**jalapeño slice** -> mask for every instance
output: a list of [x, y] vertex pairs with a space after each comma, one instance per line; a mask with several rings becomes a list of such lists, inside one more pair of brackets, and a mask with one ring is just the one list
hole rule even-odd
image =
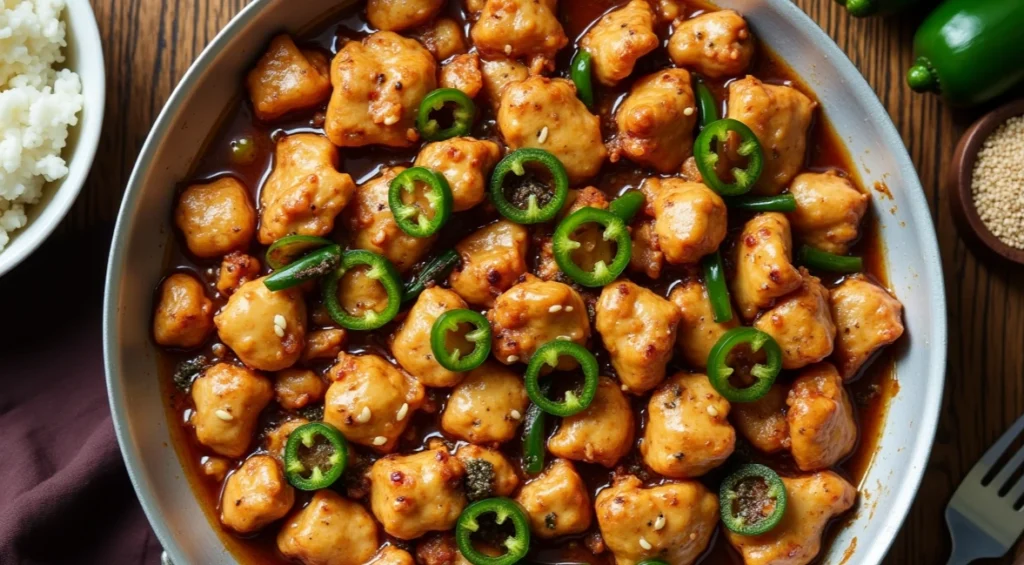
[[[479, 367], [489, 356], [491, 348], [491, 326], [487, 319], [479, 313], [468, 309], [456, 309], [444, 312], [436, 319], [431, 329], [430, 338], [430, 343], [433, 354], [438, 363], [446, 369], [456, 372], [465, 372]], [[463, 355], [459, 347], [450, 348], [448, 344], [448, 335], [459, 332], [461, 324], [471, 324], [474, 328], [461, 337], [474, 346], [468, 355]]]
[[[457, 521], [455, 531], [456, 543], [461, 555], [474, 565], [512, 565], [523, 559], [530, 549], [530, 530], [528, 518], [516, 502], [507, 498], [496, 497], [482, 500], [472, 503], [463, 510]], [[473, 543], [472, 536], [481, 530], [480, 518], [488, 514], [493, 515], [493, 523], [500, 526], [510, 519], [515, 533], [504, 540], [503, 545], [507, 551], [500, 556], [492, 557], [477, 550]]]
[[[552, 241], [554, 257], [560, 269], [577, 283], [589, 287], [601, 287], [614, 281], [628, 266], [631, 258], [632, 244], [629, 232], [623, 219], [612, 212], [590, 207], [584, 207], [574, 212], [559, 223], [553, 235]], [[589, 223], [595, 223], [604, 227], [602, 238], [606, 241], [614, 241], [616, 245], [615, 255], [609, 264], [602, 259], [597, 260], [589, 271], [580, 267], [573, 258], [573, 253], [582, 248], [582, 244], [572, 238], [577, 229]], [[581, 249], [585, 252], [590, 250]]]
[[[534, 224], [548, 221], [554, 218], [562, 208], [567, 200], [569, 183], [568, 176], [563, 164], [553, 155], [545, 150], [534, 148], [523, 148], [514, 151], [505, 157], [497, 164], [491, 177], [489, 189], [492, 200], [501, 215], [518, 224]], [[541, 167], [550, 179], [542, 180], [533, 175], [528, 176], [527, 164]], [[508, 179], [514, 179], [518, 181], [514, 187], [505, 187]], [[514, 193], [511, 201], [506, 195], [506, 191]]]
[[[730, 402], [753, 402], [763, 397], [775, 381], [782, 367], [782, 351], [776, 340], [766, 333], [751, 327], [737, 327], [728, 331], [718, 340], [709, 353], [707, 365], [707, 372], [710, 382], [717, 391]], [[749, 346], [750, 350], [755, 353], [763, 348], [767, 357], [766, 364], [756, 364], [751, 367], [749, 372], [755, 383], [745, 387], [735, 387], [730, 380], [735, 370], [728, 364], [730, 355], [735, 349], [744, 344]]]
[[[393, 265], [387, 258], [366, 250], [353, 250], [345, 253], [342, 257], [340, 266], [323, 278], [322, 288], [323, 302], [333, 320], [344, 328], [354, 330], [371, 330], [379, 328], [393, 319], [399, 312], [402, 295], [402, 286], [398, 275]], [[368, 308], [361, 317], [349, 313], [340, 302], [338, 298], [338, 288], [342, 277], [350, 270], [360, 266], [369, 266], [367, 277], [380, 283], [386, 291], [388, 302], [383, 311], [378, 312]]]
[[[747, 193], [754, 187], [762, 172], [764, 161], [764, 154], [759, 140], [750, 128], [738, 120], [726, 118], [708, 124], [699, 134], [694, 145], [694, 153], [696, 164], [703, 178], [704, 184], [722, 196], [735, 196]], [[715, 142], [720, 150], [724, 148], [730, 136], [730, 132], [739, 135], [740, 143], [735, 153], [748, 160], [745, 168], [733, 167], [731, 171], [734, 180], [731, 184], [720, 178], [718, 171], [719, 155], [716, 151]]]
[[323, 276], [332, 271], [340, 263], [342, 254], [340, 246], [333, 244], [317, 250], [293, 262], [281, 269], [276, 271], [264, 279], [264, 283], [267, 289], [277, 292]]
[[[419, 238], [429, 237], [439, 231], [450, 217], [453, 207], [453, 197], [449, 184], [444, 176], [426, 167], [413, 167], [403, 171], [392, 180], [389, 186], [388, 202], [396, 223], [401, 230], [411, 236]], [[432, 210], [432, 215], [428, 216], [427, 212], [415, 203], [417, 186], [420, 182], [427, 187], [423, 197]], [[406, 203], [402, 195], [410, 195], [414, 202]]]
[[[598, 388], [598, 364], [596, 358], [585, 347], [570, 341], [557, 340], [549, 342], [537, 349], [529, 363], [524, 377], [525, 385], [530, 400], [546, 413], [562, 417], [572, 416], [586, 409], [595, 398]], [[578, 395], [572, 390], [566, 392], [563, 401], [553, 401], [546, 396], [539, 383], [540, 373], [544, 366], [557, 367], [561, 356], [571, 356], [579, 363], [585, 379], [582, 392]]]
[[[472, 99], [460, 90], [453, 88], [441, 88], [428, 93], [423, 99], [419, 107], [417, 117], [417, 128], [422, 137], [429, 141], [438, 141], [460, 136], [464, 136], [470, 133], [476, 114], [476, 108]], [[446, 105], [451, 107], [451, 125], [447, 127], [442, 127], [441, 123], [435, 115], [445, 109]]]
[[723, 523], [730, 530], [743, 536], [755, 536], [768, 532], [778, 525], [784, 515], [787, 503], [787, 495], [784, 483], [775, 471], [761, 464], [747, 464], [726, 478], [720, 486], [720, 512]]
[[331, 486], [343, 473], [347, 460], [347, 443], [339, 430], [324, 422], [312, 422], [300, 426], [290, 433], [285, 447], [284, 462], [287, 479], [296, 488], [306, 491], [318, 490]]
[[779, 194], [781, 195], [760, 197], [754, 196], [728, 197], [724, 199], [728, 208], [754, 212], [794, 212], [796, 209], [796, 200], [792, 194]]
[[314, 250], [335, 244], [331, 240], [320, 237], [305, 235], [289, 235], [281, 238], [273, 242], [267, 250], [265, 257], [266, 263], [271, 269], [278, 270], [286, 266], [302, 256]]

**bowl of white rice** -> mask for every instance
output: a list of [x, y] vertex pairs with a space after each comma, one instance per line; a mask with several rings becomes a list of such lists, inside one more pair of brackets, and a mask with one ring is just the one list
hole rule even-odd
[[64, 217], [79, 194], [90, 170], [99, 140], [105, 101], [105, 75], [101, 42], [94, 15], [87, 0], [0, 0], [0, 276], [12, 269], [29, 255], [49, 236]]

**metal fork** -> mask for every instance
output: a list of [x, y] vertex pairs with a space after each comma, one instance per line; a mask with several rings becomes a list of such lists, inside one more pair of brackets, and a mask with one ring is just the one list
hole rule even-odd
[[[1024, 448], [1018, 449], [1001, 468], [996, 469], [996, 465], [1007, 453], [1011, 445], [1024, 431], [1024, 415], [1010, 427], [973, 467], [955, 492], [946, 509], [945, 516], [952, 540], [952, 550], [948, 565], [965, 565], [976, 559], [999, 557], [1005, 555], [1024, 530], [1024, 511], [1018, 503], [1024, 496], [1024, 476], [1016, 476], [1024, 463]], [[991, 480], [985, 481], [993, 471], [997, 472]]]

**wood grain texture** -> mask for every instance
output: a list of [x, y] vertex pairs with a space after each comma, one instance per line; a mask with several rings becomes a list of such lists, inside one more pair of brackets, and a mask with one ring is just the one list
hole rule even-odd
[[[918, 498], [886, 562], [894, 564], [944, 563], [949, 547], [942, 511], [957, 484], [985, 449], [1024, 409], [1024, 269], [979, 260], [957, 235], [949, 211], [943, 169], [963, 128], [983, 109], [957, 113], [944, 106], [937, 97], [912, 94], [903, 81], [904, 69], [912, 63], [912, 34], [924, 13], [916, 13], [887, 20], [855, 20], [829, 0], [795, 0], [842, 48], [876, 91], [900, 132], [921, 177], [937, 229], [942, 254], [949, 309], [949, 365], [943, 408], [933, 453]], [[108, 80], [108, 101], [100, 152], [85, 190], [62, 227], [64, 233], [112, 224], [136, 156], [165, 100], [204, 45], [247, 3], [243, 0], [91, 0], [102, 32]], [[914, 379], [915, 375], [900, 375], [900, 379]]]

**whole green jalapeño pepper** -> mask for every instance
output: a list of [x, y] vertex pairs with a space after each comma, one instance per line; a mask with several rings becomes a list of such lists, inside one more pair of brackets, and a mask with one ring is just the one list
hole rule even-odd
[[[710, 351], [707, 363], [707, 374], [713, 387], [730, 402], [753, 402], [765, 396], [775, 381], [782, 368], [782, 353], [780, 347], [773, 337], [766, 333], [751, 327], [738, 327], [725, 332]], [[766, 364], [755, 364], [750, 369], [750, 375], [754, 380], [753, 384], [742, 388], [734, 386], [730, 381], [735, 371], [729, 364], [730, 354], [741, 345], [747, 345], [754, 354], [763, 348], [767, 359]]]
[[[523, 559], [530, 550], [530, 530], [529, 521], [523, 509], [514, 501], [507, 498], [489, 498], [472, 503], [463, 510], [456, 523], [455, 533], [456, 543], [460, 553], [473, 565], [512, 565]], [[473, 543], [472, 536], [481, 530], [480, 517], [492, 514], [494, 523], [500, 526], [510, 519], [515, 532], [503, 542], [506, 552], [498, 557], [489, 556], [477, 550]]]
[[[453, 197], [449, 184], [443, 175], [425, 167], [412, 167], [403, 171], [392, 180], [389, 186], [388, 202], [396, 223], [401, 230], [412, 237], [425, 238], [437, 233], [449, 219], [453, 208]], [[419, 183], [426, 187], [424, 198], [432, 210], [432, 215], [428, 216], [427, 211], [416, 204], [406, 203], [402, 195], [408, 195], [416, 200], [416, 190]]]
[[[562, 208], [567, 200], [569, 183], [567, 172], [562, 163], [552, 154], [544, 150], [535, 148], [522, 148], [510, 153], [497, 164], [492, 175], [489, 188], [491, 199], [501, 215], [518, 224], [532, 224], [545, 222], [554, 218]], [[545, 187], [539, 179], [528, 179], [526, 167], [531, 164], [544, 170], [550, 178]], [[521, 185], [510, 189], [505, 186], [508, 178], [517, 178]], [[513, 198], [526, 206], [517, 205], [506, 196], [507, 191], [514, 191], [518, 193]]]
[[[708, 124], [699, 134], [694, 145], [695, 162], [703, 178], [704, 184], [722, 196], [737, 196], [749, 192], [757, 182], [762, 172], [764, 161], [764, 154], [759, 140], [750, 128], [738, 120], [726, 118]], [[748, 160], [745, 168], [734, 167], [730, 169], [734, 179], [730, 184], [719, 177], [717, 167], [720, 157], [714, 146], [715, 141], [720, 149], [725, 146], [731, 132], [737, 134], [740, 140], [737, 153]]]
[[776, 472], [766, 466], [758, 464], [749, 464], [743, 466], [725, 479], [721, 485], [719, 494], [721, 519], [728, 530], [746, 536], [755, 536], [768, 532], [777, 526], [783, 518], [787, 504], [787, 492], [783, 482]]

